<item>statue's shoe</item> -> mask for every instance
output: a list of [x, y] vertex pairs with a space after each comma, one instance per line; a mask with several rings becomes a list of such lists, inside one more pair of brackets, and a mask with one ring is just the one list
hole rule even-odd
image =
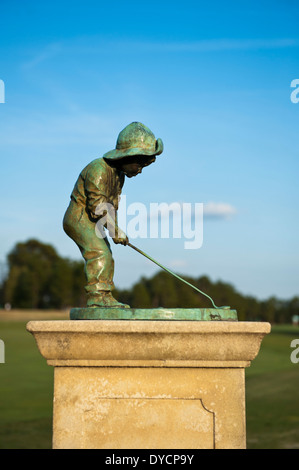
[[115, 308], [130, 308], [130, 306], [129, 305], [118, 302], [112, 295], [110, 291], [104, 291], [88, 296], [87, 305], [87, 307], [99, 307], [106, 308], [110, 307]]

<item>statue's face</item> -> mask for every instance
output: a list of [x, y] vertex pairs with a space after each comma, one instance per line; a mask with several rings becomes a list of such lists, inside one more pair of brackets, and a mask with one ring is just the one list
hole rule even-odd
[[122, 166], [122, 170], [125, 174], [126, 176], [130, 178], [133, 177], [142, 172], [142, 166], [136, 162], [137, 163], [124, 163]]
[[142, 172], [142, 166], [140, 162], [129, 162], [125, 163], [125, 161], [121, 166], [121, 168], [124, 173], [128, 178], [132, 178], [133, 176], [137, 176], [138, 174]]
[[143, 168], [148, 165], [154, 161], [155, 161], [155, 157], [136, 156], [125, 159], [124, 160], [121, 164], [121, 169], [125, 174], [126, 176], [130, 178], [136, 176], [141, 173]]

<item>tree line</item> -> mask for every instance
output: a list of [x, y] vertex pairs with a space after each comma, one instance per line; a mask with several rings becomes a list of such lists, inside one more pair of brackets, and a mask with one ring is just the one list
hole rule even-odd
[[31, 239], [24, 243], [17, 243], [11, 252], [7, 255], [7, 269], [8, 273], [5, 280], [2, 283], [0, 300], [2, 305], [10, 304], [12, 308], [43, 309], [62, 309], [74, 304], [79, 306], [84, 304], [85, 297], [84, 286], [84, 263], [80, 261], [75, 261], [61, 257], [51, 245], [42, 243], [37, 240]]
[[[53, 246], [31, 239], [24, 243], [18, 243], [8, 255], [7, 260], [7, 274], [0, 287], [0, 301], [1, 305], [10, 304], [12, 308], [41, 309], [62, 309], [72, 307], [84, 307], [86, 300], [84, 288], [85, 283], [84, 262], [71, 260], [60, 256]], [[212, 282], [206, 275], [196, 278], [181, 276], [186, 280], [211, 297], [217, 306], [226, 305], [237, 310], [239, 321], [268, 321], [272, 323], [291, 323], [293, 315], [298, 315], [299, 309], [299, 296], [294, 297], [288, 300], [281, 300], [275, 297], [264, 300], [259, 300], [252, 296], [247, 296], [240, 293], [230, 284], [222, 281]], [[160, 271], [150, 278], [143, 277], [129, 289], [115, 289], [114, 296], [121, 302], [128, 304], [133, 308], [155, 308], [159, 307], [172, 308], [207, 308], [212, 306], [208, 299], [174, 277], [164, 271]]]

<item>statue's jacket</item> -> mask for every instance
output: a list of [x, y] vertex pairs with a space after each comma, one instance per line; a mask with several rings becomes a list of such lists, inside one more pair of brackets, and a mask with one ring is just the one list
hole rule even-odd
[[71, 197], [79, 206], [84, 207], [93, 219], [97, 219], [98, 217], [96, 210], [98, 205], [105, 202], [111, 204], [117, 212], [118, 208], [119, 200], [125, 177], [123, 172], [116, 169], [107, 164], [104, 158], [99, 158], [94, 160], [85, 167], [80, 174], [75, 184]]
[[124, 173], [109, 165], [104, 158], [98, 158], [90, 163], [83, 169], [78, 178], [72, 191], [70, 204], [64, 216], [63, 225], [65, 232], [75, 241], [79, 248], [85, 261], [85, 272], [87, 279], [87, 284], [85, 288], [88, 294], [91, 295], [100, 290], [112, 290], [114, 286], [113, 281], [114, 263], [109, 242], [101, 223], [98, 224], [99, 216], [97, 209], [100, 204], [107, 203], [111, 204], [115, 210], [115, 222], [117, 225], [117, 211], [121, 192], [125, 177]]

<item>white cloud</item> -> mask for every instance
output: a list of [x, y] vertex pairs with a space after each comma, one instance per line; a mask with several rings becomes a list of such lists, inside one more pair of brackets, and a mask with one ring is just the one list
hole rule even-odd
[[28, 70], [37, 66], [44, 62], [45, 62], [55, 57], [64, 50], [63, 47], [63, 43], [61, 42], [62, 43], [54, 42], [56, 43], [51, 43], [47, 45], [38, 52], [33, 54], [31, 59], [30, 59], [22, 64], [23, 68]]
[[[275, 49], [279, 48], [298, 47], [299, 43], [298, 39], [286, 38], [281, 38], [279, 39], [238, 39], [232, 40], [230, 39], [204, 40], [188, 42], [175, 42], [153, 43], [144, 43], [139, 45], [147, 49], [157, 49], [157, 51], [182, 52], [205, 52], [237, 50]], [[133, 42], [132, 46], [134, 46]]]
[[114, 51], [127, 51], [134, 52], [142, 50], [144, 52], [196, 52], [215, 52], [241, 50], [254, 50], [277, 49], [295, 47], [299, 47], [299, 38], [243, 39], [204, 39], [197, 41], [176, 41], [154, 42], [127, 40], [111, 40], [98, 36], [84, 36], [51, 43], [38, 50], [27, 51], [32, 55], [30, 59], [22, 63], [24, 70], [28, 70], [33, 69], [41, 64], [58, 56], [65, 54], [69, 57], [73, 54], [93, 54], [98, 55], [103, 53], [107, 54], [107, 50]]
[[[162, 201], [159, 203], [153, 203], [155, 209], [148, 207], [141, 203], [137, 203], [145, 209], [141, 212], [135, 212], [144, 222], [155, 223], [159, 220], [168, 220], [171, 216], [174, 222], [179, 222], [181, 225], [182, 215], [184, 209], [184, 205], [189, 203], [176, 202], [168, 203]], [[203, 217], [208, 218], [227, 219], [232, 217], [237, 213], [237, 209], [229, 203], [211, 201], [207, 203], [203, 203]], [[191, 217], [193, 219], [195, 215], [195, 207], [194, 203], [190, 203]], [[126, 197], [124, 194], [121, 199], [122, 205], [126, 205]], [[134, 211], [128, 215], [135, 215]], [[126, 210], [126, 208], [121, 207], [121, 210]], [[134, 207], [134, 202], [131, 206]]]
[[[237, 212], [236, 208], [229, 203], [217, 202], [209, 202], [203, 204], [203, 213], [204, 217], [215, 218], [228, 218], [236, 214]], [[168, 218], [172, 212], [174, 218], [181, 218], [183, 207], [183, 202], [177, 202], [170, 205], [166, 203], [160, 203], [159, 214], [161, 218]], [[158, 212], [150, 212], [148, 216], [149, 219], [154, 219], [158, 217]], [[193, 218], [194, 216], [194, 204], [191, 204], [191, 212]], [[172, 207], [172, 211], [170, 211], [170, 207]]]
[[209, 218], [222, 218], [226, 219], [231, 217], [237, 213], [237, 212], [236, 208], [231, 205], [227, 203], [226, 203], [209, 202], [204, 204], [204, 217]]
[[170, 267], [175, 268], [183, 268], [187, 266], [188, 264], [186, 260], [182, 259], [174, 259], [169, 263], [170, 265]]
[[40, 113], [33, 113], [28, 116], [21, 112], [19, 117], [13, 116], [1, 125], [0, 133], [1, 145], [17, 146], [40, 145], [50, 145], [73, 144], [77, 143], [82, 144], [89, 143], [107, 145], [108, 149], [111, 145], [114, 147], [115, 137], [114, 129], [118, 127], [118, 122], [113, 118], [99, 114], [83, 112], [47, 115]]

